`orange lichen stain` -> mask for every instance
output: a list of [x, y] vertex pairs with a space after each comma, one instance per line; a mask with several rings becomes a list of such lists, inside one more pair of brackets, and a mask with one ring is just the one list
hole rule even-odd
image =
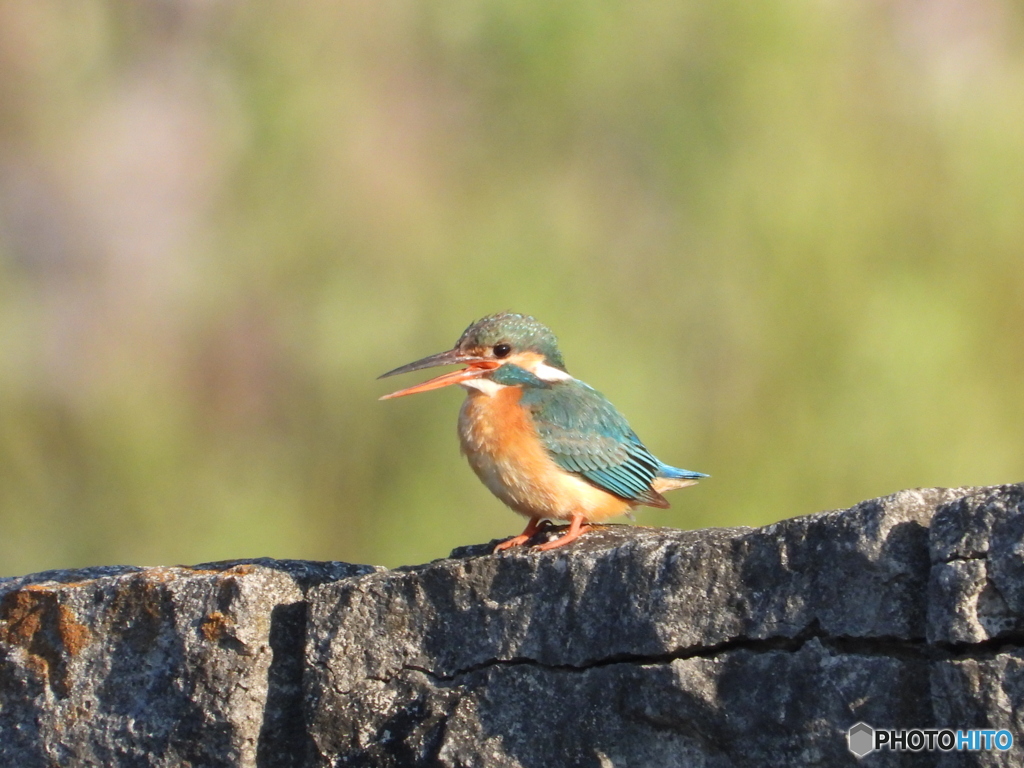
[[0, 639], [13, 645], [27, 646], [35, 634], [39, 631], [42, 621], [39, 606], [40, 601], [32, 593], [31, 587], [7, 594], [0, 605]]
[[234, 623], [232, 620], [219, 611], [214, 611], [206, 616], [201, 623], [200, 630], [205, 639], [210, 642], [216, 642], [231, 634], [229, 630], [233, 627]]
[[150, 581], [166, 582], [182, 577], [183, 574], [177, 569], [168, 567], [157, 567], [153, 568], [149, 568], [142, 572], [143, 577]]
[[71, 656], [77, 656], [91, 640], [91, 632], [87, 626], [76, 621], [75, 616], [67, 606], [59, 604], [58, 609], [59, 614], [57, 626], [58, 632], [64, 647]]
[[49, 664], [45, 658], [32, 654], [28, 654], [26, 658], [26, 666], [40, 678], [49, 677], [50, 668]]
[[53, 588], [52, 583], [46, 584], [29, 584], [22, 587], [21, 591], [26, 592], [52, 593]]
[[77, 621], [73, 612], [59, 601], [59, 595], [51, 590], [33, 585], [7, 594], [0, 603], [0, 641], [23, 648], [27, 654], [27, 667], [48, 678], [51, 688], [60, 696], [66, 696], [69, 690], [68, 660], [79, 654], [91, 640], [91, 633], [88, 627]]

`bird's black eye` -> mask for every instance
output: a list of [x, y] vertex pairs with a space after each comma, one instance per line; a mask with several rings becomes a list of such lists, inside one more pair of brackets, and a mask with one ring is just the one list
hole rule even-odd
[[503, 358], [507, 356], [511, 351], [511, 346], [506, 343], [499, 343], [493, 347], [493, 352], [495, 356], [499, 358]]

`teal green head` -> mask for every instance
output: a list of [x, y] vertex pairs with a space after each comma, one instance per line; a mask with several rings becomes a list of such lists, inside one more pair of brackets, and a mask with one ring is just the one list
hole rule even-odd
[[546, 365], [565, 371], [565, 367], [554, 332], [531, 316], [508, 312], [503, 312], [486, 317], [471, 324], [463, 333], [457, 342], [455, 348], [467, 352], [474, 352], [485, 355], [489, 353], [500, 359], [525, 356], [539, 357]]
[[549, 328], [530, 316], [511, 312], [504, 312], [485, 317], [473, 323], [465, 330], [451, 350], [426, 357], [385, 373], [380, 378], [437, 366], [456, 364], [469, 366], [462, 370], [440, 376], [418, 385], [392, 393], [380, 399], [386, 399], [426, 391], [493, 375], [494, 371], [507, 364], [512, 364], [547, 380], [569, 378], [554, 334]]

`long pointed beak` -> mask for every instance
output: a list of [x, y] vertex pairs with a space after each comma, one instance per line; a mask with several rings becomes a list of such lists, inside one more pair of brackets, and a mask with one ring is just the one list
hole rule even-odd
[[455, 364], [469, 364], [467, 368], [439, 376], [422, 383], [382, 396], [379, 400], [385, 400], [432, 390], [480, 377], [500, 365], [494, 361], [464, 354], [455, 349], [429, 356], [392, 370], [380, 376], [382, 378], [432, 367]]
[[389, 371], [379, 376], [379, 379], [433, 367], [456, 364], [467, 364], [483, 360], [484, 359], [462, 354], [455, 349], [431, 355]]

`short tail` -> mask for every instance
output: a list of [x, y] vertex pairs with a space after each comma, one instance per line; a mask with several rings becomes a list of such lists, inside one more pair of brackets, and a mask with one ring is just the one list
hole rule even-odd
[[661, 463], [653, 484], [654, 489], [659, 493], [684, 488], [697, 484], [699, 479], [710, 477], [706, 474], [678, 468], [667, 465]]
[[657, 476], [665, 479], [682, 480], [697, 480], [710, 477], [710, 475], [670, 466], [662, 463], [658, 469]]

